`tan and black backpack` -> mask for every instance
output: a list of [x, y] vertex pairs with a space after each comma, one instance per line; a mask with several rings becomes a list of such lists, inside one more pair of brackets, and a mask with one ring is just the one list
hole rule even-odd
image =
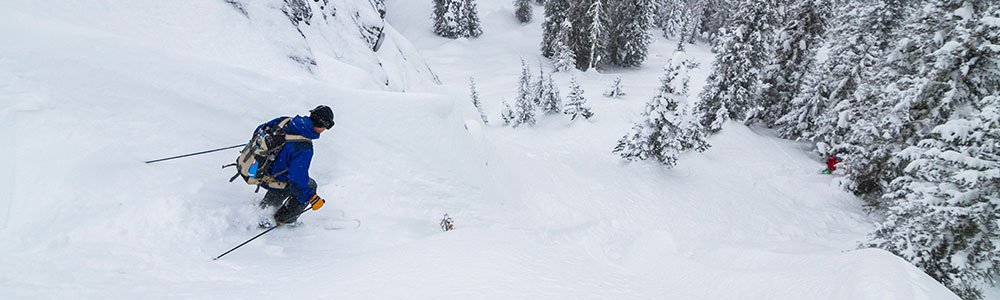
[[301, 135], [285, 134], [285, 126], [293, 119], [287, 116], [274, 126], [265, 125], [255, 132], [252, 139], [241, 151], [236, 163], [227, 165], [223, 167], [235, 166], [238, 172], [231, 178], [230, 183], [239, 177], [243, 178], [247, 184], [258, 186], [257, 191], [262, 186], [275, 189], [284, 189], [288, 183], [274, 179], [288, 170], [273, 174], [268, 173], [271, 165], [284, 146], [286, 142], [311, 142], [311, 140]]

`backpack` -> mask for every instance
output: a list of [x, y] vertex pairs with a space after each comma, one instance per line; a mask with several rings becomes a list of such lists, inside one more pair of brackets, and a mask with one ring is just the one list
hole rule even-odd
[[293, 119], [285, 116], [281, 121], [274, 125], [265, 124], [255, 131], [251, 139], [241, 151], [236, 162], [222, 167], [236, 166], [238, 172], [228, 181], [232, 181], [241, 176], [248, 185], [257, 185], [257, 191], [263, 186], [275, 189], [283, 189], [287, 186], [287, 182], [277, 180], [276, 177], [288, 171], [285, 170], [276, 174], [269, 174], [269, 170], [273, 162], [282, 149], [286, 142], [312, 142], [307, 138], [300, 135], [285, 134], [285, 126]]

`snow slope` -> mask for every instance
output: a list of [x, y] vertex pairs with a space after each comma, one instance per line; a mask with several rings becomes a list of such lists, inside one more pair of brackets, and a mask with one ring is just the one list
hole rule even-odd
[[[249, 20], [223, 1], [118, 2], [45, 4], [24, 1], [0, 11], [0, 39], [18, 42], [0, 44], [0, 114], [4, 120], [14, 159], [0, 185], [0, 299], [133, 298], [236, 299], [255, 298], [368, 299], [955, 299], [949, 291], [900, 259], [880, 250], [854, 250], [854, 245], [872, 226], [853, 197], [838, 190], [830, 177], [814, 174], [822, 166], [799, 145], [735, 124], [711, 139], [714, 147], [706, 153], [687, 155], [673, 171], [651, 163], [624, 163], [609, 151], [655, 90], [659, 68], [670, 55], [673, 42], [658, 40], [644, 69], [622, 71], [629, 96], [616, 101], [599, 97], [615, 74], [578, 73], [597, 116], [593, 120], [571, 123], [563, 117], [544, 118], [536, 128], [513, 129], [480, 123], [466, 96], [468, 76], [477, 76], [487, 110], [496, 118], [500, 96], [512, 98], [521, 57], [537, 62], [538, 21], [523, 28], [513, 20], [509, 1], [480, 1], [485, 36], [470, 41], [434, 38], [427, 27], [430, 5], [421, 1], [389, 1], [387, 14], [400, 50], [412, 40], [445, 85], [439, 89], [408, 50], [377, 54], [400, 86], [379, 86], [379, 74], [353, 58], [317, 55], [317, 68], [310, 71], [288, 59], [288, 51], [306, 51], [303, 45], [286, 46], [272, 31], [283, 15], [263, 17], [266, 6], [248, 8]], [[301, 114], [321, 102], [336, 109], [337, 126], [318, 140], [311, 172], [328, 207], [302, 216], [303, 226], [276, 230], [215, 262], [210, 259], [256, 234], [256, 195], [247, 185], [226, 182], [232, 171], [218, 169], [236, 156], [232, 150], [146, 166], [143, 160], [242, 143], [251, 127], [276, 115]], [[694, 80], [700, 86], [711, 58], [706, 49], [697, 46], [690, 52], [704, 64]], [[364, 220], [361, 229], [325, 229], [344, 217]], [[454, 217], [457, 229], [443, 234], [436, 225], [445, 212]], [[350, 30], [327, 27], [307, 36], [344, 36]], [[340, 44], [336, 50], [364, 53], [363, 45]], [[556, 75], [565, 90], [567, 74]]]

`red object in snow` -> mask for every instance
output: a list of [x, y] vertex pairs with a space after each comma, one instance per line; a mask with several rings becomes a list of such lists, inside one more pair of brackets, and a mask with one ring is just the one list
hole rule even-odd
[[841, 160], [835, 156], [829, 156], [826, 162], [827, 164], [827, 169], [832, 172], [836, 170], [836, 164], [840, 162], [841, 162]]

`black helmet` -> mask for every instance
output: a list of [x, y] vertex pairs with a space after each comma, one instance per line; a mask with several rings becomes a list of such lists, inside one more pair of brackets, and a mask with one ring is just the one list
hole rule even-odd
[[310, 111], [310, 119], [315, 127], [320, 127], [328, 129], [332, 128], [335, 124], [334, 119], [334, 115], [333, 110], [329, 107], [324, 105], [320, 105]]

